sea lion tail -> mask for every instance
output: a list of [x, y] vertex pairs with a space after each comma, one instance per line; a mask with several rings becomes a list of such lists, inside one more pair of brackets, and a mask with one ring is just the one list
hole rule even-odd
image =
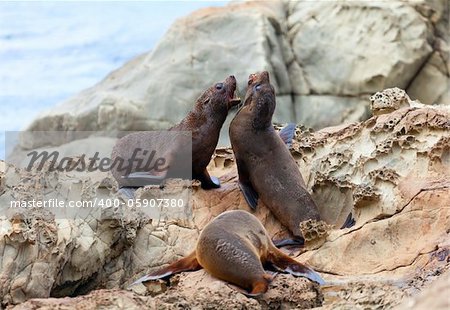
[[269, 274], [264, 274], [261, 279], [253, 283], [252, 291], [247, 295], [250, 296], [258, 296], [267, 292], [270, 283], [273, 279], [273, 276]]
[[248, 297], [257, 297], [267, 292], [270, 282], [273, 280], [274, 276], [269, 274], [264, 274], [261, 279], [258, 280], [253, 283], [252, 284], [252, 288], [250, 292], [234, 284], [228, 283], [227, 286], [243, 294]]
[[165, 278], [177, 273], [185, 271], [193, 271], [198, 270], [202, 268], [198, 262], [196, 257], [196, 253], [194, 250], [190, 255], [175, 262], [166, 267], [163, 268], [142, 277], [137, 280], [130, 285], [131, 286], [141, 283], [143, 283], [154, 280]]

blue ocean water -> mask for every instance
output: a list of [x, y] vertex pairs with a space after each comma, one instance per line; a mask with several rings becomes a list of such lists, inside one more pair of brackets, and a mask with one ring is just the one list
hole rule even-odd
[[0, 2], [0, 159], [5, 159], [5, 131], [15, 131], [24, 129], [30, 121], [42, 111], [50, 108], [61, 101], [98, 82], [111, 71], [119, 67], [134, 56], [149, 51], [164, 34], [175, 19], [188, 14], [196, 9], [211, 6], [223, 6], [227, 2], [209, 1], [195, 1], [127, 2]]

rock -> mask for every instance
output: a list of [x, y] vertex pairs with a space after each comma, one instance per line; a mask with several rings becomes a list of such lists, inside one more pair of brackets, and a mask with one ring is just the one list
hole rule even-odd
[[[369, 109], [366, 96], [356, 97], [333, 96], [323, 95], [303, 95], [303, 96], [294, 96], [296, 121], [307, 127], [314, 128], [321, 128], [333, 125], [356, 122], [369, 117]], [[279, 105], [277, 101], [277, 109]], [[333, 119], [332, 123], [329, 122]]]
[[[362, 2], [314, 2], [280, 0], [272, 2], [233, 3], [225, 7], [204, 9], [176, 21], [151, 52], [137, 57], [109, 75], [99, 83], [42, 114], [28, 127], [28, 131], [102, 131], [109, 137], [114, 130], [152, 130], [165, 129], [183, 118], [195, 100], [205, 88], [231, 74], [237, 77], [241, 94], [245, 89], [248, 75], [256, 71], [268, 70], [276, 89], [278, 105], [274, 118], [276, 122], [296, 122], [316, 129], [363, 120], [369, 118], [367, 96], [386, 87], [408, 88], [411, 96], [425, 103], [449, 103], [448, 31], [448, 8], [442, 1]], [[43, 138], [33, 142], [35, 148], [46, 145], [49, 139]], [[221, 143], [226, 146], [228, 130], [224, 130]]]
[[[7, 164], [1, 164], [0, 178], [4, 192], [0, 197], [0, 294], [3, 306], [28, 302], [19, 306], [33, 308], [46, 302], [32, 298], [67, 297], [48, 300], [48, 305], [107, 303], [111, 307], [121, 304], [154, 307], [163, 306], [254, 307], [310, 307], [322, 305], [326, 308], [342, 305], [359, 308], [396, 305], [402, 301], [398, 296], [409, 297], [450, 268], [449, 252], [450, 205], [450, 109], [444, 106], [401, 107], [388, 114], [374, 116], [363, 122], [326, 128], [317, 132], [297, 130], [291, 151], [324, 220], [336, 228], [325, 230], [320, 243], [308, 244], [296, 259], [307, 263], [321, 273], [328, 285], [318, 289], [308, 280], [279, 274], [264, 299], [256, 301], [237, 293], [221, 281], [215, 280], [202, 270], [178, 275], [172, 279], [167, 289], [152, 289], [153, 298], [141, 295], [151, 294], [141, 288], [128, 293], [117, 289], [124, 289], [140, 276], [186, 255], [193, 249], [200, 231], [214, 217], [226, 210], [239, 209], [250, 211], [237, 185], [237, 173], [232, 152], [229, 148], [218, 148], [208, 168], [211, 174], [220, 176], [222, 188], [206, 192], [193, 182], [191, 202], [194, 216], [190, 219], [150, 220], [133, 208], [107, 208], [91, 214], [78, 210], [78, 219], [55, 216], [43, 209], [9, 210], [10, 199], [63, 199], [68, 200], [119, 199], [109, 174], [102, 172], [79, 173], [34, 171], [28, 172]], [[261, 203], [255, 213], [275, 240], [289, 233]], [[351, 210], [357, 222], [351, 229], [338, 230]], [[158, 189], [144, 188], [137, 193], [141, 198]], [[88, 295], [75, 297], [99, 289], [115, 289], [95, 291]]]
[[313, 308], [321, 305], [323, 297], [320, 292], [317, 285], [307, 280], [300, 278], [296, 278], [283, 274], [278, 274], [270, 285], [269, 292], [256, 299], [248, 298], [243, 295], [222, 281], [215, 279], [203, 270], [198, 272], [183, 274], [173, 279], [176, 284], [169, 289], [166, 294], [157, 296], [156, 299], [172, 304], [181, 302], [189, 307], [202, 309], [207, 308], [230, 309], [240, 308], [261, 309], [300, 308]]
[[430, 56], [427, 61], [410, 84], [407, 90], [413, 99], [418, 99], [422, 102], [428, 104], [434, 103], [447, 104], [450, 102], [450, 61], [449, 57], [450, 53], [449, 26], [450, 7], [448, 2], [440, 0], [433, 0], [431, 1], [411, 1], [415, 8], [422, 16], [430, 21], [434, 29], [434, 35], [431, 40], [434, 51]]
[[279, 309], [298, 308], [305, 309], [320, 306], [323, 298], [315, 285], [304, 279], [297, 279], [284, 275], [278, 275], [272, 283], [270, 292], [258, 299], [248, 298], [218, 280], [214, 279], [203, 271], [187, 275], [185, 276], [175, 276], [179, 282], [164, 294], [153, 297], [144, 296], [124, 290], [98, 290], [86, 295], [74, 298], [65, 298], [33, 299], [10, 309], [20, 310], [43, 309], [52, 309], [58, 307], [84, 309], [95, 309], [99, 308], [112, 309], [141, 309], [145, 308], [156, 309], [190, 308], [197, 309], [234, 309], [238, 308], [253, 309]]
[[370, 97], [371, 104], [371, 108], [373, 115], [379, 115], [389, 113], [404, 107], [409, 107], [412, 102], [408, 95], [404, 90], [397, 88], [390, 88], [376, 93]]
[[343, 96], [356, 96], [375, 92], [383, 88], [397, 86], [404, 89], [433, 50], [427, 40], [431, 35], [432, 30], [412, 6], [399, 2], [382, 2], [372, 3], [350, 2], [336, 2], [332, 4], [324, 2], [319, 2], [306, 5], [301, 2], [292, 2], [290, 6], [290, 13], [288, 17], [288, 34], [296, 60], [303, 71], [307, 82], [313, 94], [339, 94]]
[[[427, 103], [450, 102], [450, 80], [448, 68], [447, 69], [445, 61], [441, 53], [437, 52], [434, 52], [415, 79], [411, 83], [407, 90], [413, 98], [420, 98], [421, 101]], [[447, 49], [446, 54], [450, 53], [450, 49]]]
[[449, 309], [450, 305], [450, 300], [447, 293], [449, 292], [450, 288], [450, 273], [448, 272], [426, 288], [416, 296], [412, 298], [409, 298], [402, 303], [402, 304], [395, 308], [396, 310], [411, 309], [431, 309], [442, 310]]

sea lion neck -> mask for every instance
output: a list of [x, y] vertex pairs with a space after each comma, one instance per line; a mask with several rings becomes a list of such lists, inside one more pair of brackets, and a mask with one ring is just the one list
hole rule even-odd
[[[205, 104], [201, 102], [197, 102], [194, 107], [182, 121], [180, 124], [185, 124], [189, 127], [194, 127], [192, 126], [194, 123], [196, 128], [188, 128], [191, 130], [195, 130], [200, 127], [209, 127], [206, 129], [214, 131], [216, 130], [219, 132], [222, 126], [225, 121], [228, 114], [228, 110], [225, 104], [222, 104], [214, 102], [209, 102]], [[214, 100], [214, 98], [210, 98], [209, 100]]]

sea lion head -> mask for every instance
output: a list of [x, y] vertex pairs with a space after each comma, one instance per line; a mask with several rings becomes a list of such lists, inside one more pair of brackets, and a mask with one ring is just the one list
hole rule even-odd
[[200, 105], [202, 109], [206, 108], [211, 109], [212, 112], [224, 111], [228, 112], [229, 109], [236, 105], [240, 103], [241, 99], [236, 96], [236, 87], [237, 85], [235, 77], [231, 75], [225, 79], [225, 81], [216, 83], [206, 90], [198, 100], [196, 105]]
[[246, 95], [244, 101], [244, 107], [247, 107], [253, 116], [252, 124], [255, 129], [264, 128], [272, 125], [272, 118], [276, 105], [275, 92], [274, 88], [270, 83], [269, 73], [266, 71], [250, 74], [248, 81], [248, 85]]

